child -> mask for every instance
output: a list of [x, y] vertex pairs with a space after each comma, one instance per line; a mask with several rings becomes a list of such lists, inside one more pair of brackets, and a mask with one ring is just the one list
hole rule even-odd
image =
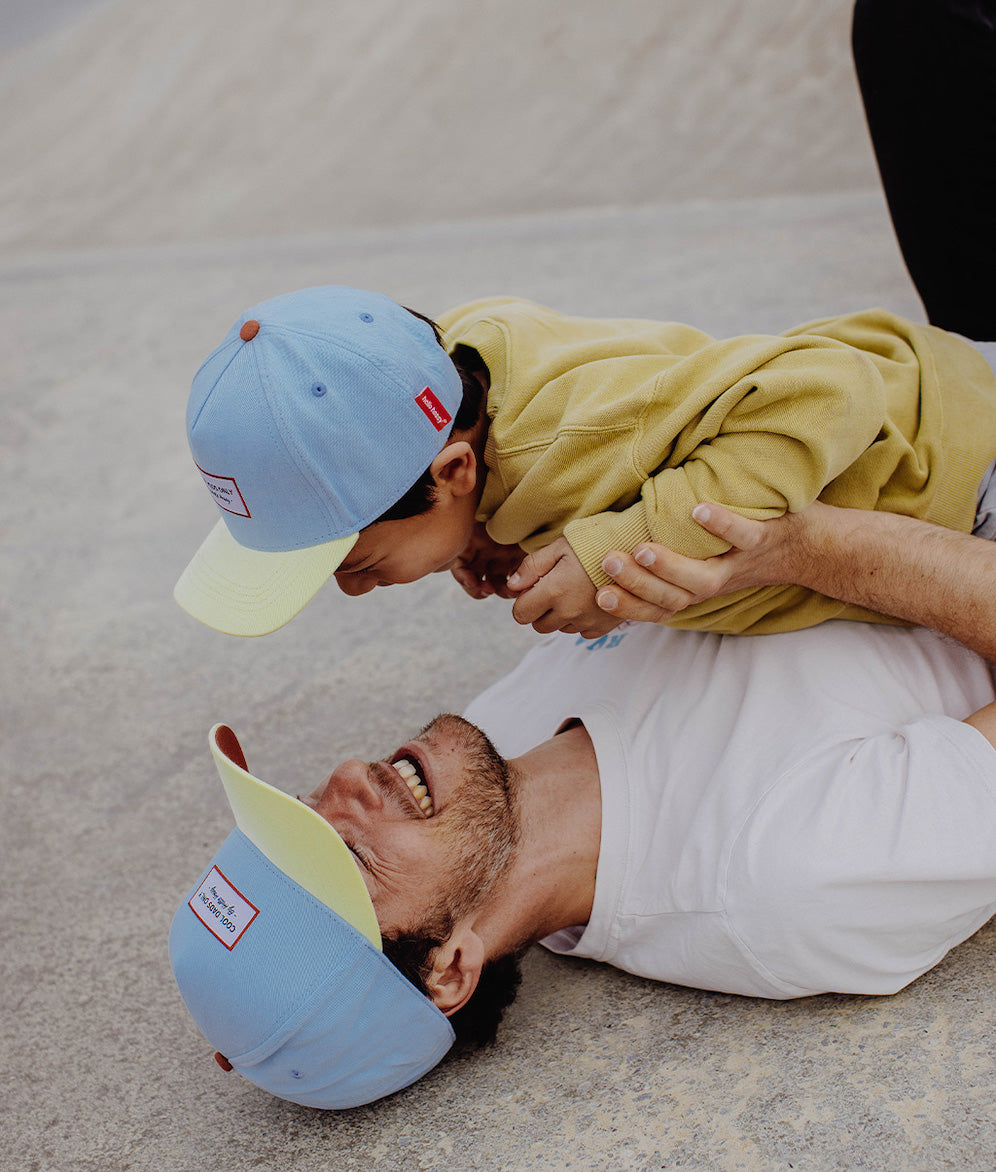
[[[605, 555], [652, 539], [688, 556], [707, 557], [727, 547], [691, 519], [693, 506], [706, 499], [760, 520], [802, 508], [817, 498], [831, 504], [909, 514], [966, 532], [973, 529], [983, 478], [996, 454], [996, 376], [977, 346], [955, 335], [877, 310], [814, 322], [781, 335], [716, 340], [689, 326], [640, 320], [573, 318], [518, 299], [494, 298], [453, 309], [440, 318], [449, 357], [427, 321], [382, 296], [341, 287], [322, 287], [275, 298], [248, 311], [196, 374], [186, 417], [191, 449], [223, 516], [176, 586], [177, 601], [195, 617], [230, 634], [264, 634], [286, 623], [333, 574], [350, 595], [460, 565], [480, 582], [496, 583], [527, 553], [549, 547], [539, 591], [544, 611], [537, 628], [603, 632], [614, 623], [595, 603]], [[683, 611], [670, 625], [737, 633], [763, 633], [809, 626], [833, 617], [876, 619], [881, 617], [794, 586], [779, 585], [713, 598]]]

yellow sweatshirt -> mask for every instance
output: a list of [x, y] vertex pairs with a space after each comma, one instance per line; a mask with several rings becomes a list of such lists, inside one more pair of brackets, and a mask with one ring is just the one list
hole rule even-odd
[[[596, 587], [608, 582], [600, 563], [606, 553], [652, 539], [688, 556], [708, 557], [729, 547], [700, 528], [689, 515], [697, 502], [712, 501], [759, 520], [802, 509], [817, 498], [834, 505], [904, 513], [962, 531], [971, 531], [981, 476], [996, 455], [996, 379], [983, 357], [963, 339], [933, 327], [915, 324], [879, 309], [817, 321], [776, 336], [753, 335], [718, 341], [686, 324], [568, 317], [522, 299], [492, 298], [457, 307], [439, 318], [449, 350], [461, 343], [479, 352], [491, 375], [485, 481], [478, 516], [494, 540], [535, 550], [564, 534]], [[811, 626], [833, 617], [892, 621], [793, 585], [739, 591], [690, 607], [668, 625], [723, 632], [759, 634]]]

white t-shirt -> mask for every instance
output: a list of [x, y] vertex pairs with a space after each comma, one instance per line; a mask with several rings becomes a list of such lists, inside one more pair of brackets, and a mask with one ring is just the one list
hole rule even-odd
[[542, 942], [556, 952], [592, 958], [647, 977], [697, 988], [782, 999], [832, 991], [871, 994], [893, 993], [927, 970], [996, 913], [996, 752], [980, 733], [960, 720], [996, 697], [989, 669], [980, 658], [930, 631], [837, 622], [783, 635], [733, 638], [631, 623], [594, 643], [563, 633], [546, 637], [514, 671], [473, 701], [466, 715], [488, 733], [504, 756], [513, 757], [552, 736], [565, 719], [580, 717], [593, 741], [602, 783], [602, 836], [593, 909], [588, 925], [560, 931]]

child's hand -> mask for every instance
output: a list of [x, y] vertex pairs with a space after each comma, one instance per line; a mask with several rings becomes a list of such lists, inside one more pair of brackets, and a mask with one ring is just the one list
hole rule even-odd
[[595, 588], [567, 540], [561, 537], [548, 546], [526, 557], [517, 571], [508, 581], [508, 587], [518, 596], [513, 608], [513, 616], [519, 624], [530, 625], [541, 634], [558, 630], [578, 634], [586, 638], [598, 638], [614, 628], [620, 620], [599, 609], [595, 602]]
[[515, 572], [525, 555], [520, 546], [498, 544], [491, 539], [482, 523], [476, 521], [471, 539], [451, 569], [452, 575], [465, 591], [474, 598], [480, 599], [495, 594], [504, 598], [515, 597], [507, 584], [507, 577]]

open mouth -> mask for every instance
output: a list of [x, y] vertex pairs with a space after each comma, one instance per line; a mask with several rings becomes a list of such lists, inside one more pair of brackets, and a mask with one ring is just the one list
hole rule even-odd
[[417, 761], [405, 756], [401, 756], [391, 763], [395, 771], [399, 774], [415, 800], [424, 817], [431, 817], [434, 813], [434, 804], [430, 793]]

